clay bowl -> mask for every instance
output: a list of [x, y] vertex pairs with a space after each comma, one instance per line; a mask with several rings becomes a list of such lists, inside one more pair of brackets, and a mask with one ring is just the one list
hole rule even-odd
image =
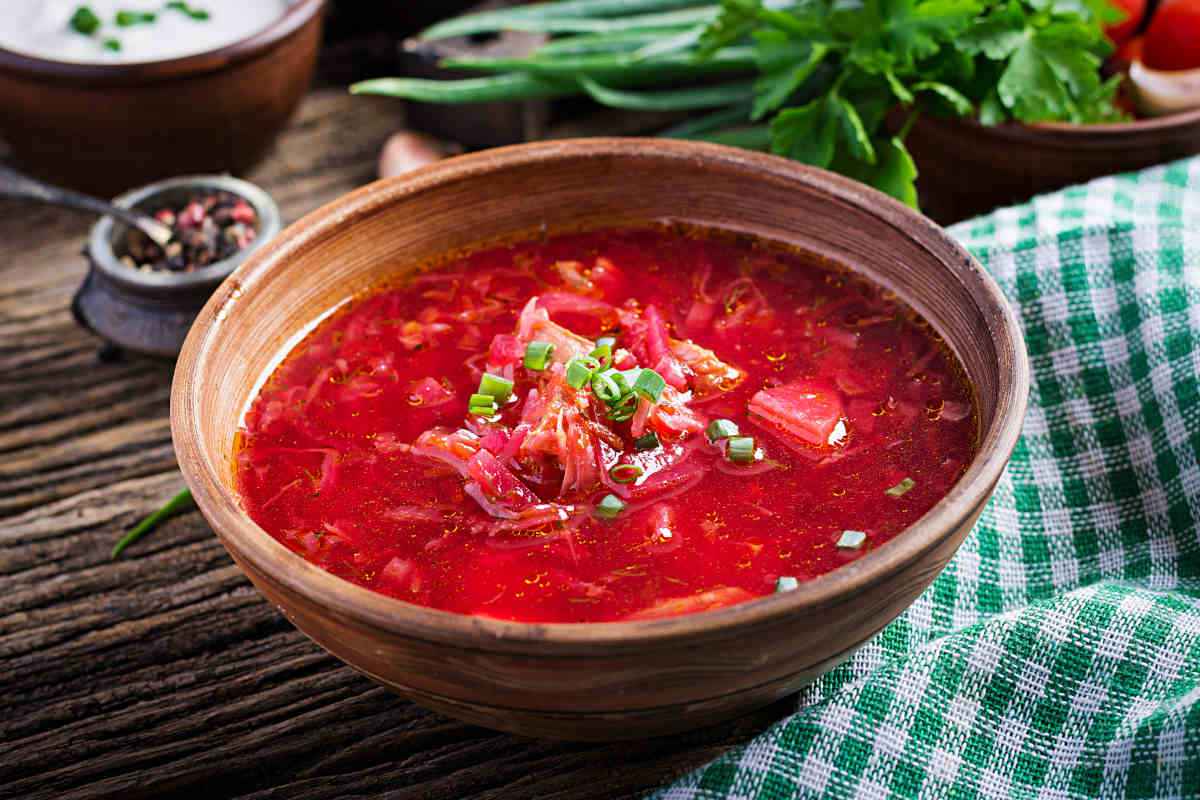
[[[234, 559], [268, 599], [313, 640], [356, 669], [422, 705], [480, 725], [527, 735], [583, 740], [631, 739], [694, 728], [733, 717], [794, 692], [843, 660], [912, 603], [949, 560], [986, 504], [1018, 438], [1029, 388], [1028, 364], [1018, 325], [997, 287], [970, 255], [927, 219], [862, 184], [786, 160], [714, 145], [666, 140], [592, 139], [521, 145], [455, 158], [359, 190], [305, 217], [248, 260], [220, 287], [198, 317], [180, 355], [172, 395], [172, 429], [180, 467], [203, 513]], [[662, 620], [595, 624], [522, 624], [458, 615], [411, 605], [345, 582], [303, 560], [265, 533], [243, 512], [234, 485], [234, 439], [241, 415], [263, 377], [322, 314], [379, 280], [451, 251], [555, 228], [631, 224], [666, 219], [720, 227], [779, 240], [843, 263], [892, 288], [930, 320], [960, 356], [978, 392], [982, 424], [980, 453], [953, 491], [907, 532], [851, 564], [785, 593], [709, 613]]]
[[181, 174], [244, 172], [264, 155], [310, 85], [321, 38], [325, 0], [298, 0], [280, 19], [258, 34], [220, 49], [176, 59], [124, 64], [80, 64], [30, 57], [0, 47], [0, 137], [8, 143], [16, 160], [30, 172], [55, 183], [106, 196], [159, 179]]
[[907, 142], [921, 173], [918, 183], [923, 209], [934, 219], [947, 224], [1004, 206], [1026, 201], [1036, 195], [1110, 174], [1132, 171], [1200, 153], [1200, 109], [1166, 116], [1123, 123], [1088, 125], [1052, 124], [983, 126], [974, 121], [941, 119], [925, 115], [914, 125]]

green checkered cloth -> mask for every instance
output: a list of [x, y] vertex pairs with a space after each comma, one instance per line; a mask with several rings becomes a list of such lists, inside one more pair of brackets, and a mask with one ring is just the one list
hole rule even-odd
[[987, 510], [947, 568], [907, 612], [844, 664], [799, 694], [796, 712], [755, 739], [654, 795], [655, 800], [920, 797], [993, 798], [1200, 797], [1200, 374], [1200, 158], [1132, 174], [1106, 178], [961, 224], [952, 231], [986, 266], [1019, 312], [1033, 368], [1032, 394], [1023, 436]]

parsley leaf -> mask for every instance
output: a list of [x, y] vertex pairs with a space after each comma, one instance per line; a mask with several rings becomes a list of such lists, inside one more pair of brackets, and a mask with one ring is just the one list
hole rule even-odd
[[831, 164], [835, 152], [838, 120], [835, 113], [830, 109], [827, 97], [823, 97], [798, 108], [785, 109], [776, 116], [770, 127], [773, 152], [817, 167], [826, 168]]
[[876, 164], [876, 154], [874, 145], [859, 113], [855, 106], [836, 94], [832, 94], [826, 99], [838, 121], [841, 139], [854, 159], [870, 164]]
[[824, 44], [813, 42], [794, 42], [785, 32], [775, 29], [766, 29], [755, 32], [754, 37], [756, 41], [755, 58], [762, 76], [755, 83], [755, 99], [750, 118], [757, 120], [780, 107], [803, 85], [821, 63], [828, 51]]
[[739, 41], [746, 37], [755, 29], [762, 6], [760, 0], [721, 0], [721, 10], [717, 18], [704, 31], [699, 40], [698, 55], [702, 57], [710, 56], [721, 48]]

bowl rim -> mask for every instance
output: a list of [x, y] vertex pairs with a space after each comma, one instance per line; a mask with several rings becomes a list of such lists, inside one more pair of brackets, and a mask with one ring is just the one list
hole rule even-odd
[[221, 70], [233, 64], [252, 58], [285, 40], [302, 28], [323, 10], [327, 0], [293, 0], [282, 15], [265, 28], [221, 47], [179, 57], [122, 63], [66, 61], [28, 54], [0, 46], [0, 71], [15, 72], [45, 80], [56, 80], [68, 82], [87, 82], [88, 86], [123, 84], [142, 84], [191, 76]]
[[[466, 650], [572, 655], [665, 648], [726, 634], [730, 629], [776, 622], [795, 611], [834, 605], [852, 597], [859, 587], [880, 581], [942, 544], [986, 502], [1007, 463], [1021, 431], [1030, 385], [1029, 365], [1019, 324], [997, 284], [971, 255], [935, 223], [888, 196], [844, 177], [778, 157], [715, 144], [663, 139], [597, 138], [551, 141], [509, 146], [444, 160], [405, 175], [369, 184], [308, 214], [243, 263], [209, 300], [189, 333], [177, 363], [171, 398], [172, 432], [179, 465], [201, 511], [228, 550], [252, 570], [331, 613], [394, 636], [447, 643]], [[400, 199], [410, 199], [449, 183], [478, 180], [505, 170], [580, 159], [657, 160], [795, 186], [802, 185], [873, 214], [943, 262], [956, 262], [975, 275], [983, 292], [976, 301], [995, 334], [1013, 345], [1007, 372], [1002, 354], [995, 419], [965, 475], [930, 511], [894, 539], [851, 563], [802, 584], [795, 590], [712, 611], [656, 620], [589, 623], [520, 623], [459, 614], [408, 603], [345, 581], [303, 559], [265, 532], [242, 510], [235, 491], [221, 480], [223, 466], [200, 446], [199, 405], [195, 402], [202, 370], [220, 368], [209, 353], [220, 321], [231, 311], [226, 305], [269, 276], [278, 264]]]
[[119, 223], [112, 217], [102, 217], [93, 224], [87, 239], [87, 252], [94, 265], [106, 278], [134, 290], [160, 292], [175, 290], [182, 291], [208, 286], [215, 286], [237, 267], [278, 234], [282, 228], [281, 213], [273, 198], [262, 188], [246, 180], [223, 174], [181, 176], [154, 182], [128, 191], [113, 199], [114, 205], [131, 208], [162, 193], [181, 188], [202, 191], [227, 191], [248, 202], [255, 210], [259, 221], [255, 239], [240, 251], [226, 258], [189, 272], [145, 271], [130, 268], [118, 259], [112, 245], [113, 232]]

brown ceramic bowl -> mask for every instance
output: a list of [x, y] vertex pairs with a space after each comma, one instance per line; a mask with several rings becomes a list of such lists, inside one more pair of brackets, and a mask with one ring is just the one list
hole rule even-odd
[[921, 117], [906, 140], [920, 171], [919, 186], [923, 210], [942, 223], [955, 222], [999, 207], [1026, 201], [1036, 195], [1111, 174], [1132, 171], [1200, 153], [1200, 109], [1171, 115], [1122, 123], [1087, 125], [1055, 124], [983, 126], [973, 121]]
[[[943, 568], [985, 506], [1018, 438], [1029, 388], [1028, 364], [1017, 323], [994, 282], [970, 255], [927, 219], [860, 183], [779, 158], [696, 142], [596, 138], [522, 145], [455, 158], [364, 188], [310, 214], [253, 256], [221, 286], [199, 316], [183, 348], [172, 389], [172, 431], [181, 468], [201, 510], [233, 557], [266, 597], [315, 642], [368, 676], [423, 705], [474, 723], [522, 734], [582, 740], [628, 739], [679, 731], [727, 719], [794, 692], [837, 664], [902, 612]], [[978, 393], [982, 429], [980, 452], [953, 491], [910, 529], [857, 561], [790, 591], [714, 612], [663, 620], [593, 624], [524, 624], [458, 615], [406, 603], [348, 583], [310, 564], [265, 533], [243, 512], [234, 484], [234, 439], [242, 413], [263, 377], [322, 314], [363, 289], [447, 252], [548, 229], [646, 223], [652, 220], [675, 220], [764, 236], [836, 260], [895, 290], [933, 323], [959, 355]]]
[[123, 64], [79, 64], [36, 58], [0, 48], [0, 137], [11, 147], [14, 156], [27, 170], [53, 182], [105, 196], [159, 179], [182, 174], [243, 172], [264, 155], [310, 85], [320, 44], [325, 0], [297, 0], [281, 18], [259, 33], [224, 48], [175, 59]]

